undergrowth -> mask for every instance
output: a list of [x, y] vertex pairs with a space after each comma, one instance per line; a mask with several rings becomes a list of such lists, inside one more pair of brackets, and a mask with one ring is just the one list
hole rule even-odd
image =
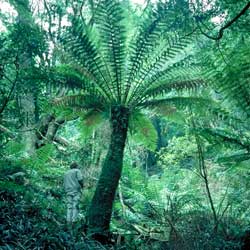
[[[146, 211], [140, 206], [145, 206], [145, 202], [137, 202], [138, 206], [134, 212], [140, 221], [124, 219], [120, 210], [116, 208], [113, 221], [113, 226], [116, 225], [117, 231], [110, 240], [110, 245], [103, 246], [99, 243], [88, 238], [85, 233], [85, 223], [84, 216], [71, 228], [65, 224], [65, 212], [64, 193], [57, 176], [50, 175], [49, 184], [46, 185], [47, 178], [42, 185], [39, 181], [31, 181], [32, 178], [38, 178], [43, 179], [44, 176], [34, 177], [30, 171], [19, 164], [14, 162], [1, 162], [0, 167], [0, 207], [1, 211], [0, 218], [0, 250], [48, 250], [93, 250], [98, 249], [115, 250], [134, 250], [138, 249], [147, 250], [221, 250], [247, 250], [247, 241], [249, 235], [246, 237], [235, 232], [245, 231], [240, 229], [243, 223], [232, 218], [225, 218], [216, 234], [213, 234], [212, 220], [211, 215], [202, 213], [201, 211], [191, 211], [187, 213], [180, 213], [177, 221], [170, 227], [166, 222], [164, 225], [164, 210], [157, 208], [151, 211], [149, 206]], [[150, 227], [152, 231], [144, 234], [134, 230], [137, 228], [145, 229]], [[167, 235], [165, 239], [154, 237], [160, 234]], [[82, 206], [82, 211], [86, 212]], [[166, 218], [169, 214], [165, 214]]]

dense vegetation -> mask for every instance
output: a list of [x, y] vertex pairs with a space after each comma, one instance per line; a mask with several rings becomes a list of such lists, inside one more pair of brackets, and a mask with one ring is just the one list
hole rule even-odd
[[[195, 250], [250, 249], [250, 190], [250, 134], [249, 130], [250, 114], [250, 3], [246, 0], [215, 0], [211, 1], [193, 0], [145, 1], [143, 5], [127, 0], [45, 0], [41, 1], [19, 0], [1, 0], [0, 13], [0, 172], [0, 249], [160, 249]], [[84, 187], [81, 199], [79, 220], [70, 228], [66, 223], [66, 210], [63, 177], [72, 162], [77, 162], [84, 177]]]

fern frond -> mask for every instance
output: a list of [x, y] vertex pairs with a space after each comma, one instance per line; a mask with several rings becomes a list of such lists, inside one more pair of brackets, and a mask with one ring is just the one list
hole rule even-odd
[[212, 66], [206, 71], [206, 76], [210, 81], [217, 91], [222, 94], [227, 103], [232, 105], [232, 108], [234, 105], [234, 110], [239, 110], [248, 117], [250, 117], [250, 49], [249, 45], [245, 46], [239, 46], [237, 49], [237, 53], [231, 53], [230, 65], [225, 65], [225, 62], [219, 57]]
[[165, 30], [166, 26], [167, 8], [166, 4], [162, 3], [158, 3], [156, 10], [152, 9], [151, 11], [142, 23], [139, 28], [138, 34], [136, 36], [130, 47], [130, 56], [128, 62], [128, 75], [126, 81], [124, 85], [124, 102], [126, 102], [128, 97], [131, 86], [133, 86], [134, 80], [137, 76], [142, 67], [143, 63], [145, 63], [145, 60], [149, 59], [149, 56], [157, 45], [160, 43], [162, 34]]
[[186, 90], [190, 90], [195, 89], [200, 86], [205, 85], [205, 81], [201, 79], [191, 79], [193, 80], [180, 81], [182, 80], [175, 82], [167, 82], [160, 84], [158, 85], [160, 86], [152, 87], [150, 88], [145, 91], [144, 96], [147, 97], [154, 97], [156, 96], [165, 94], [173, 90], [179, 91]]
[[230, 131], [230, 132], [225, 129], [216, 129], [206, 128], [204, 129], [200, 129], [199, 132], [201, 135], [202, 136], [208, 140], [208, 141], [218, 143], [229, 144], [237, 146], [243, 149], [250, 149], [250, 147], [249, 138], [244, 138], [242, 135], [236, 134]]
[[83, 67], [90, 74], [92, 79], [95, 79], [95, 85], [102, 90], [108, 100], [115, 99], [112, 95], [112, 90], [109, 83], [110, 82], [110, 78], [106, 68], [106, 66], [97, 48], [91, 39], [90, 35], [84, 28], [83, 24], [78, 20], [74, 19], [71, 25], [67, 30], [61, 42], [62, 42], [65, 51], [72, 56], [73, 60]]
[[217, 160], [218, 163], [222, 163], [226, 164], [231, 163], [238, 163], [249, 160], [250, 159], [250, 155], [249, 153], [245, 153], [240, 152], [233, 154], [219, 157]]
[[171, 105], [179, 109], [185, 109], [188, 107], [199, 107], [200, 105], [205, 106], [207, 106], [207, 103], [211, 101], [212, 100], [204, 98], [198, 97], [170, 97], [168, 98], [160, 99], [156, 99], [145, 101], [139, 104], [138, 103], [138, 107], [145, 108], [153, 108], [159, 106], [157, 105], [162, 105], [164, 104], [168, 106]]
[[57, 84], [59, 83], [60, 84], [73, 89], [78, 89], [83, 90], [90, 89], [91, 83], [81, 74], [73, 67], [68, 65], [61, 65], [51, 69], [52, 77], [51, 82]]
[[184, 80], [190, 79], [199, 78], [203, 79], [202, 75], [203, 71], [202, 67], [200, 65], [195, 62], [193, 62], [193, 58], [189, 56], [185, 56], [184, 58], [180, 59], [176, 62], [171, 62], [171, 64], [166, 67], [164, 67], [159, 70], [146, 81], [146, 86], [150, 88], [150, 87], [155, 85], [156, 84], [164, 83], [166, 80], [170, 80], [175, 81], [180, 80], [180, 78]]
[[88, 74], [88, 72], [82, 67], [78, 65], [61, 65], [54, 68], [52, 68], [52, 71], [53, 75], [51, 80], [52, 84], [58, 85], [58, 83], [63, 86], [70, 89], [77, 90], [81, 92], [83, 91], [86, 92], [91, 95], [98, 95], [100, 98], [102, 95], [103, 102], [107, 102], [106, 98], [103, 98], [106, 96], [102, 88], [99, 87], [95, 82], [96, 79], [91, 79], [92, 76]]
[[[242, 123], [238, 118], [233, 116], [228, 110], [222, 108], [220, 104], [211, 99], [197, 96], [190, 96], [186, 97], [184, 96], [182, 97], [170, 97], [162, 99], [154, 99], [142, 102], [138, 104], [138, 107], [149, 108], [154, 110], [154, 112], [158, 112], [166, 116], [175, 116], [174, 113], [184, 111], [190, 113], [190, 110], [195, 115], [202, 119], [197, 120], [201, 122], [200, 126], [217, 126], [222, 120], [225, 124], [237, 126]], [[177, 114], [178, 118], [184, 115]]]
[[105, 102], [103, 102], [102, 98], [96, 94], [97, 95], [82, 94], [80, 95], [75, 95], [67, 96], [60, 98], [58, 98], [54, 100], [54, 104], [58, 106], [65, 106], [70, 107], [75, 110], [78, 111], [79, 111], [99, 110], [100, 111], [105, 110]]
[[55, 151], [55, 146], [52, 144], [46, 144], [46, 145], [42, 147], [37, 150], [36, 151], [36, 155], [28, 158], [24, 160], [26, 165], [27, 165], [33, 169], [43, 169], [45, 164], [51, 159], [49, 158], [53, 158], [53, 155]]
[[[178, 62], [183, 60], [180, 55], [183, 54], [185, 50], [192, 40], [190, 37], [182, 37], [177, 35], [173, 36], [168, 38], [165, 43], [163, 43], [164, 47], [159, 51], [157, 51], [157, 55], [154, 59], [150, 58], [151, 63], [145, 63], [140, 70], [136, 79], [135, 77], [133, 90], [129, 99], [130, 100], [135, 99], [132, 101], [136, 102], [141, 96], [141, 92], [147, 88], [152, 85], [152, 81], [149, 81], [153, 78], [155, 82], [158, 75], [164, 69], [171, 67], [173, 64], [178, 65], [180, 64]], [[171, 59], [171, 63], [169, 63], [170, 61]]]
[[101, 53], [102, 53], [111, 76], [111, 80], [110, 84], [114, 85], [113, 87], [116, 91], [116, 97], [118, 102], [121, 102], [122, 90], [123, 77], [124, 71], [125, 49], [125, 40], [126, 42], [125, 28], [123, 23], [124, 19], [124, 15], [123, 10], [121, 4], [116, 0], [102, 0], [99, 5], [97, 9], [96, 21], [97, 25], [97, 30], [99, 31], [101, 38]]

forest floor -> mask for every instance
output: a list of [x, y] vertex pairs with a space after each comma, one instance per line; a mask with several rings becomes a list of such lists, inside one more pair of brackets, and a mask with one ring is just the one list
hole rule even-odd
[[[237, 235], [222, 239], [220, 235], [216, 235], [211, 241], [209, 247], [199, 245], [195, 248], [189, 244], [191, 241], [185, 239], [188, 245], [178, 244], [178, 239], [173, 239], [175, 244], [169, 244], [168, 241], [162, 242], [145, 237], [138, 241], [139, 237], [135, 237], [129, 239], [121, 235], [115, 238], [111, 239], [110, 245], [103, 246], [99, 243], [88, 238], [85, 234], [85, 222], [83, 218], [71, 228], [66, 224], [65, 217], [65, 213], [64, 194], [62, 189], [45, 189], [27, 181], [25, 178], [25, 170], [17, 167], [10, 172], [10, 168], [2, 169], [0, 179], [0, 206], [1, 210], [0, 219], [0, 250], [54, 250], [78, 250], [113, 249], [120, 250], [124, 249], [161, 250], [211, 250], [247, 250], [249, 246], [249, 235], [244, 237]], [[208, 237], [208, 233], [204, 231], [197, 236], [200, 241], [204, 241], [204, 237]], [[190, 236], [190, 233], [195, 234], [195, 232], [188, 232]]]

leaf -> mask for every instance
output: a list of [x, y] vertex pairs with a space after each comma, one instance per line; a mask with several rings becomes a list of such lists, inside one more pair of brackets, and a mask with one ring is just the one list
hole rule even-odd
[[80, 136], [83, 140], [90, 136], [93, 132], [96, 129], [100, 126], [102, 125], [105, 120], [105, 114], [94, 110], [87, 112], [83, 117], [82, 116], [78, 125], [81, 136]]
[[55, 151], [55, 146], [52, 144], [47, 144], [37, 150], [36, 150], [35, 154], [28, 158], [23, 159], [23, 163], [28, 165], [31, 169], [41, 169], [45, 168], [46, 164], [49, 164], [51, 157], [52, 159]]
[[157, 138], [157, 134], [156, 130], [153, 125], [152, 122], [149, 117], [145, 116], [147, 115], [137, 112], [136, 113], [132, 115], [129, 126], [131, 134], [131, 138], [137, 142], [138, 143], [143, 145], [148, 149], [152, 151], [156, 150]]

